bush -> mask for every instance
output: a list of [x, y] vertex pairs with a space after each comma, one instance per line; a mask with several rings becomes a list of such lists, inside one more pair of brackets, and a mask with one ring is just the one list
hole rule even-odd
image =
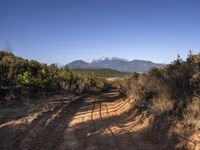
[[188, 104], [184, 112], [183, 111], [183, 116], [185, 124], [189, 125], [187, 126], [192, 126], [193, 128], [198, 130], [199, 128], [200, 130], [200, 110], [199, 112], [200, 108], [200, 97], [194, 97], [191, 99], [191, 103]]
[[151, 112], [152, 112], [158, 115], [166, 112], [172, 111], [174, 107], [174, 102], [173, 100], [166, 97], [158, 97], [160, 98], [153, 99], [152, 102], [152, 106], [149, 108], [151, 108]]
[[65, 90], [67, 92], [79, 93], [84, 92], [90, 92], [94, 91], [98, 89], [100, 90], [104, 90], [106, 88], [107, 84], [103, 79], [98, 78], [95, 76], [91, 74], [81, 75], [72, 73], [67, 66], [62, 67], [60, 68], [54, 64], [48, 65], [32, 60], [29, 61], [25, 59], [18, 57], [15, 56], [11, 53], [6, 52], [4, 51], [0, 51], [0, 86], [3, 87], [18, 86], [22, 86], [32, 92], [40, 92], [57, 91], [61, 89]]
[[[146, 74], [143, 74], [129, 78], [123, 83], [120, 84], [126, 91], [127, 96], [135, 100], [135, 106], [139, 106], [136, 108], [138, 109], [142, 108], [141, 111], [148, 111], [153, 115], [158, 116], [157, 119], [164, 117], [165, 118], [172, 118], [168, 124], [172, 124], [172, 122], [182, 122], [185, 127], [194, 127], [196, 130], [200, 128], [200, 112], [199, 114], [200, 106], [200, 54], [194, 55], [190, 53], [186, 61], [183, 61], [179, 56], [173, 63], [169, 64], [162, 68], [156, 69], [155, 68]], [[154, 121], [162, 124], [162, 121], [156, 120], [158, 121]]]

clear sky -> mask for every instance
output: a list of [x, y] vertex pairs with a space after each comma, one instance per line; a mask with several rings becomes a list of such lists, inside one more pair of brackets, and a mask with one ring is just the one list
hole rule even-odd
[[179, 53], [184, 59], [190, 49], [195, 53], [200, 52], [200, 0], [188, 0], [0, 0], [0, 49], [5, 48], [6, 41], [9, 41], [12, 48], [12, 52], [17, 55], [25, 58], [32, 59], [47, 63], [55, 63], [65, 64], [76, 59], [90, 60], [94, 58], [100, 58], [104, 56], [114, 56], [130, 60], [135, 59], [151, 60], [155, 62], [168, 63], [175, 59]]

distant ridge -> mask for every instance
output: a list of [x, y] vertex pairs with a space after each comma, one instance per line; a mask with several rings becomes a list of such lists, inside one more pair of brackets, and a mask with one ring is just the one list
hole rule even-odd
[[155, 68], [159, 68], [163, 66], [163, 64], [155, 63], [151, 61], [139, 60], [136, 59], [131, 61], [124, 59], [123, 59], [116, 57], [111, 58], [105, 57], [105, 58], [97, 60], [93, 60], [92, 62], [88, 63], [82, 60], [76, 60], [66, 65], [70, 68], [88, 69], [92, 68], [93, 69], [104, 68], [113, 69], [118, 71], [127, 72], [137, 72], [141, 73], [148, 72], [150, 69]]
[[69, 67], [72, 68], [89, 68], [89, 63], [84, 62], [86, 61], [80, 60], [76, 60], [66, 65]]

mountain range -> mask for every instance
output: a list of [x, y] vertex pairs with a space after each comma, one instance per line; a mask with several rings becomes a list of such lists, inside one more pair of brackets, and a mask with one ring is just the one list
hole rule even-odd
[[159, 68], [163, 66], [165, 64], [155, 63], [151, 61], [139, 60], [135, 59], [131, 61], [124, 59], [123, 59], [116, 57], [111, 58], [105, 57], [106, 58], [95, 60], [94, 60], [91, 62], [86, 62], [82, 60], [76, 60], [66, 65], [70, 68], [91, 69], [89, 68], [95, 69], [104, 68], [113, 69], [118, 71], [127, 72], [136, 72], [141, 73], [148, 72], [150, 69], [155, 68]]

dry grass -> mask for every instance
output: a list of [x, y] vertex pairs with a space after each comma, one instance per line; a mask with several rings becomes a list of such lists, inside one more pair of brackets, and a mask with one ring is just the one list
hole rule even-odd
[[187, 125], [192, 126], [196, 129], [200, 129], [200, 97], [193, 97], [190, 104], [189, 103], [185, 111], [183, 117], [184, 115], [184, 121]]
[[190, 54], [185, 62], [179, 58], [171, 64], [165, 66], [164, 68], [151, 70], [148, 74], [142, 74], [136, 77], [132, 77], [131, 79], [127, 79], [122, 85], [127, 91], [127, 96], [135, 101], [136, 106], [137, 105], [136, 109], [139, 109], [141, 113], [146, 111], [157, 117], [153, 121], [154, 126], [162, 126], [163, 130], [161, 129], [164, 135], [166, 134], [170, 128], [174, 128], [172, 124], [180, 123], [184, 125], [184, 130], [179, 134], [184, 134], [186, 138], [200, 130], [200, 67], [200, 54], [196, 55], [192, 55]]
[[173, 110], [174, 106], [174, 101], [169, 99], [170, 98], [164, 97], [159, 97], [161, 98], [153, 99], [151, 109], [153, 113], [158, 114], [159, 114]]

